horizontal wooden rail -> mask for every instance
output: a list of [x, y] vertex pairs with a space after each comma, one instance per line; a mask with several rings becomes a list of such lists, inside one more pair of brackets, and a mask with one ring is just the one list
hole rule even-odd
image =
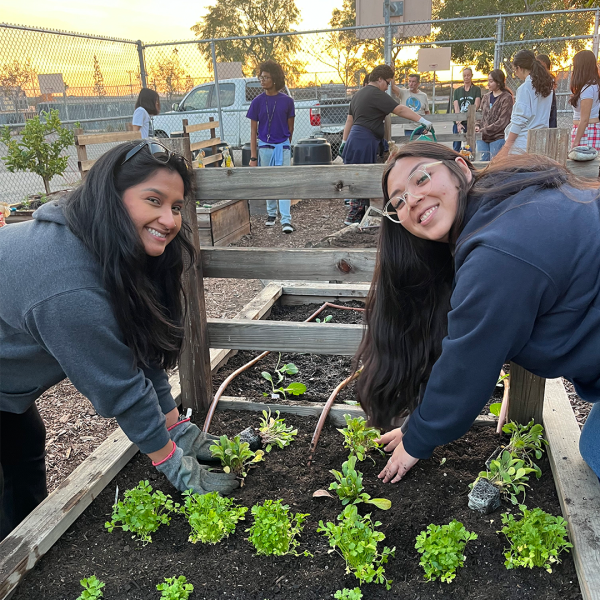
[[240, 248], [203, 248], [202, 253], [202, 269], [205, 277], [251, 279], [276, 279], [281, 278], [297, 280], [334, 280], [367, 282], [372, 279], [376, 256], [376, 249], [345, 249], [341, 250], [323, 249]]
[[203, 123], [191, 125], [187, 125], [183, 128], [185, 133], [191, 133], [218, 128], [220, 125], [220, 121], [211, 121]]
[[[426, 115], [423, 117], [433, 123], [453, 123], [466, 120], [466, 114], [462, 113], [446, 113], [444, 114], [432, 114]], [[416, 126], [415, 122], [398, 116], [391, 116], [391, 124], [404, 124]], [[476, 112], [476, 119], [481, 119], [482, 115], [481, 111]]]
[[117, 132], [102, 134], [93, 134], [75, 135], [75, 144], [80, 146], [111, 143], [121, 143], [127, 141], [137, 140], [141, 139], [141, 135], [139, 131], [127, 131], [123, 132]]
[[200, 141], [195, 143], [191, 143], [190, 148], [192, 152], [200, 149], [218, 145], [222, 143], [221, 138], [211, 138], [211, 139]]
[[348, 356], [354, 355], [362, 338], [363, 325], [305, 323], [270, 321], [251, 321], [234, 319], [207, 319], [210, 346], [216, 348], [226, 348], [242, 350], [261, 350], [323, 354], [336, 354]]
[[[467, 141], [467, 134], [463, 133], [439, 134], [436, 133], [436, 140], [441, 143], [445, 142], [462, 141]], [[401, 142], [405, 143], [410, 141], [410, 136], [393, 136], [393, 142]], [[480, 134], [475, 134], [475, 139], [482, 139]]]

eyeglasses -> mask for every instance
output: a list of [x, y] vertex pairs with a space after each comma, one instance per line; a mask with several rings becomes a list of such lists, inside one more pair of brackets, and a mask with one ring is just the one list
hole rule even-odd
[[189, 169], [189, 165], [186, 159], [181, 155], [168, 149], [162, 144], [153, 140], [144, 140], [129, 151], [128, 151], [121, 165], [123, 165], [140, 151], [147, 146], [152, 157], [158, 162], [162, 164], [167, 164], [174, 157], [184, 163], [187, 169]]
[[259, 76], [258, 79], [260, 81], [266, 81], [271, 79], [271, 76]]
[[407, 182], [405, 192], [399, 196], [393, 198], [388, 201], [384, 207], [382, 214], [394, 223], [403, 223], [408, 217], [409, 212], [408, 207], [408, 196], [419, 199], [427, 196], [431, 188], [431, 176], [427, 169], [435, 165], [443, 164], [443, 161], [434, 161], [420, 166], [409, 175]]

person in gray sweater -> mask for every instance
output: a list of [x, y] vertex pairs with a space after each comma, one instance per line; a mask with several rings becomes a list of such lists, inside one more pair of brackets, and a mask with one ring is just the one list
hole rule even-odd
[[230, 493], [238, 484], [233, 475], [212, 472], [198, 460], [210, 460], [209, 446], [216, 437], [203, 433], [187, 419], [180, 420], [165, 370], [175, 366], [183, 342], [183, 307], [181, 280], [185, 259], [194, 265], [195, 257], [188, 224], [182, 221], [183, 204], [192, 194], [192, 174], [184, 158], [152, 140], [124, 143], [108, 151], [94, 164], [83, 184], [61, 201], [51, 201], [36, 210], [33, 220], [0, 229], [0, 260], [4, 266], [0, 298], [0, 537], [1, 540], [47, 496], [45, 474], [45, 428], [34, 403], [45, 391], [66, 377], [89, 399], [100, 416], [115, 418], [125, 433], [179, 491]]

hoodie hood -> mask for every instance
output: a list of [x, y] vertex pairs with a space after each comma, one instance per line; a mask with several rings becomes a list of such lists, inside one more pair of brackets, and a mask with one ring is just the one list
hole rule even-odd
[[52, 200], [44, 204], [33, 213], [32, 218], [38, 221], [43, 221], [52, 222], [63, 225], [67, 225], [67, 223], [63, 210], [62, 202], [56, 200]]

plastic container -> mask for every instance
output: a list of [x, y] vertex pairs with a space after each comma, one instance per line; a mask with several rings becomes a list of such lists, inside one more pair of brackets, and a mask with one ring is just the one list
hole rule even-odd
[[296, 143], [293, 149], [293, 166], [314, 165], [330, 165], [332, 162], [332, 157], [331, 146], [326, 139], [312, 136]]

